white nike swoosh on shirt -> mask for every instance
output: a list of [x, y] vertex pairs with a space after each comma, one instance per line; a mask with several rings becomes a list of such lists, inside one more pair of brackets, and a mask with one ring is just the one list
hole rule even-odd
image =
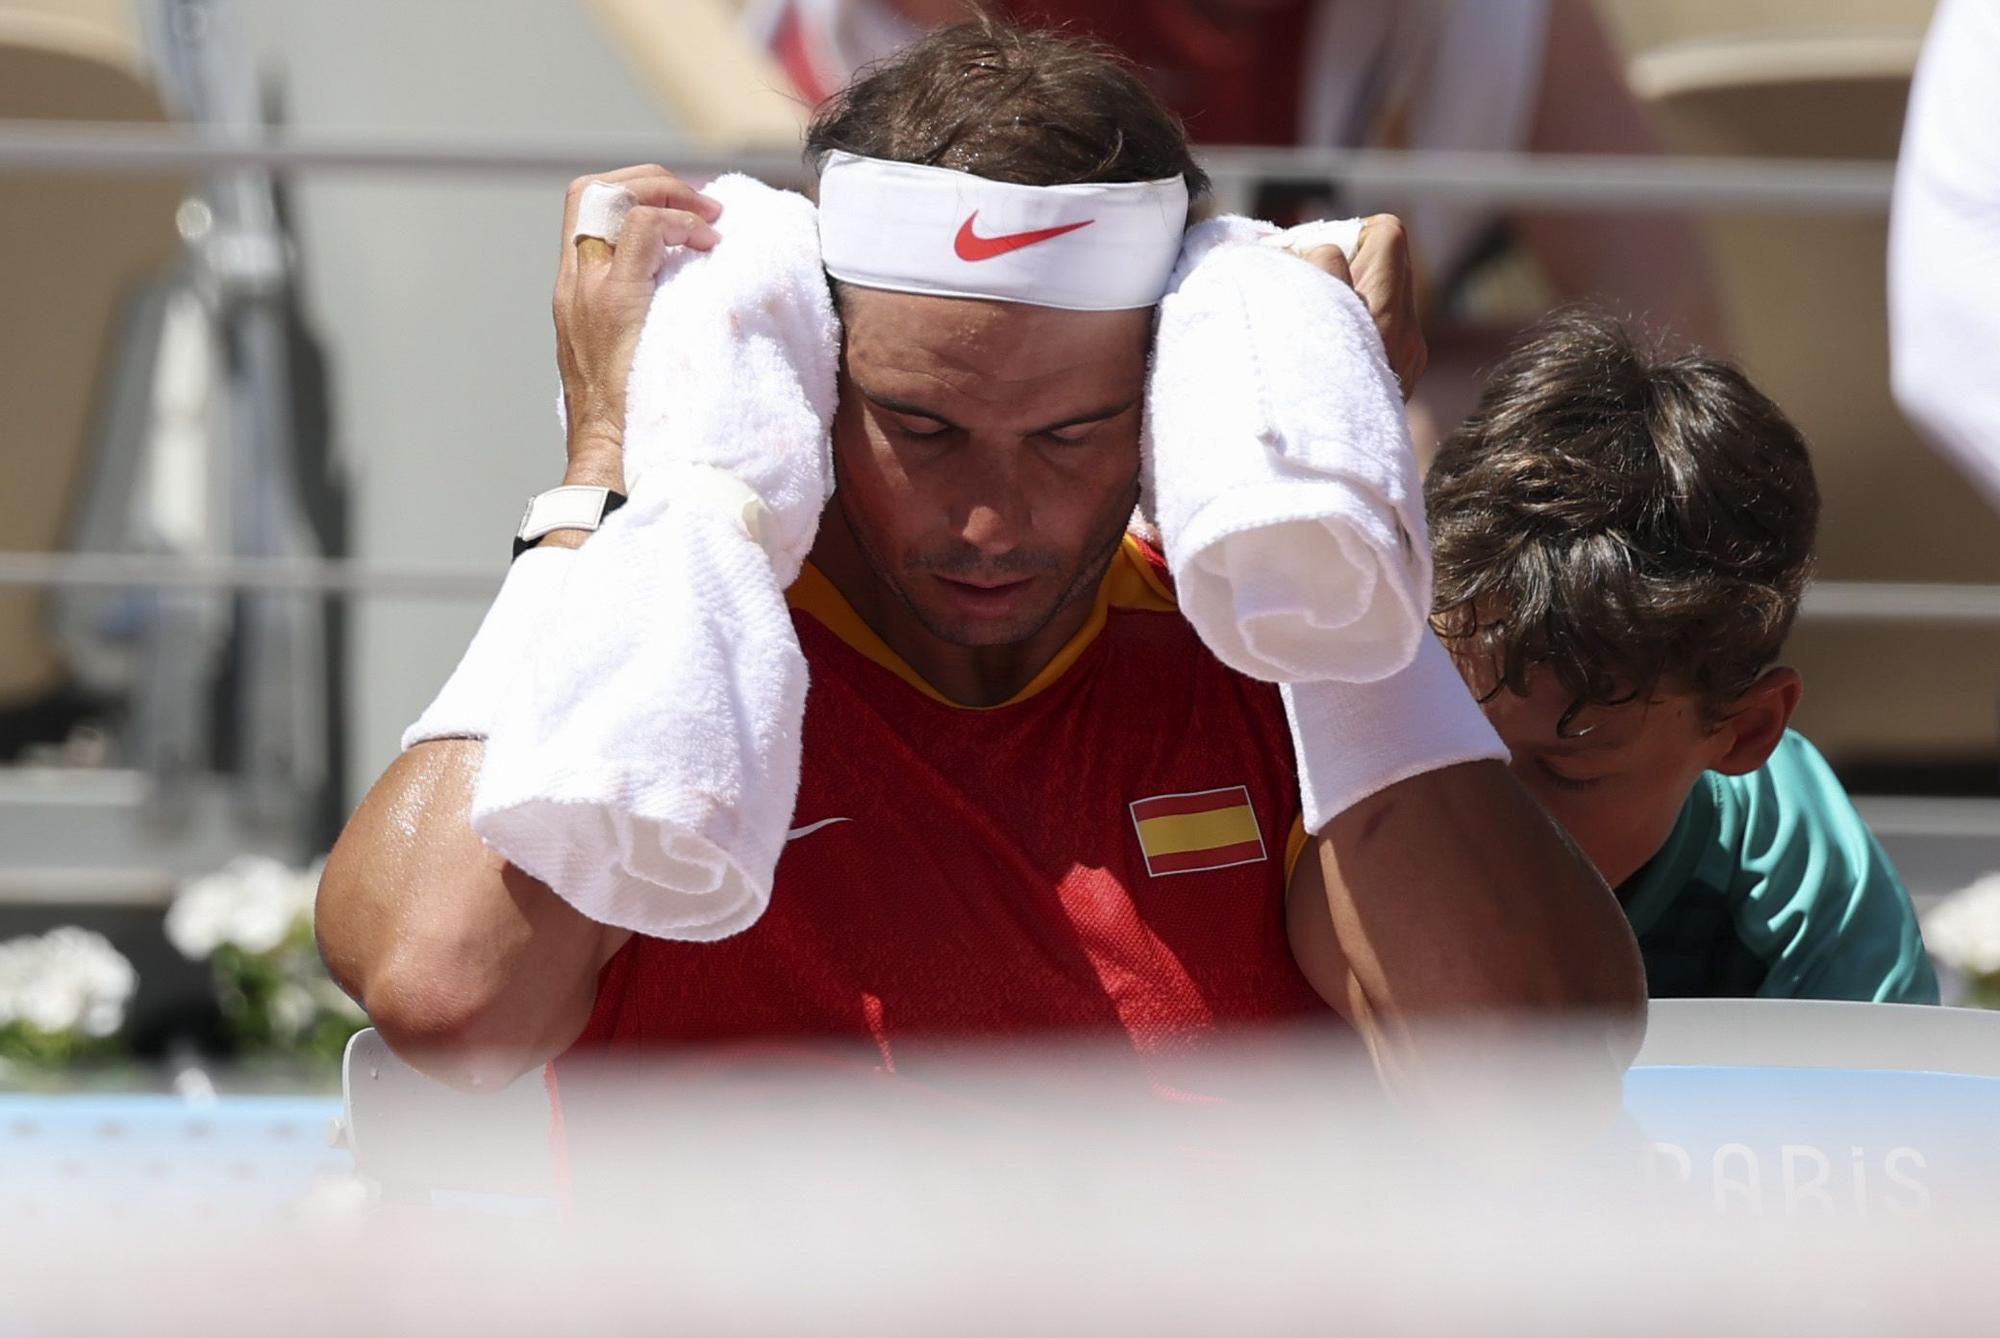
[[834, 824], [852, 821], [852, 818], [836, 816], [825, 819], [788, 830], [786, 838], [787, 842], [796, 840]]

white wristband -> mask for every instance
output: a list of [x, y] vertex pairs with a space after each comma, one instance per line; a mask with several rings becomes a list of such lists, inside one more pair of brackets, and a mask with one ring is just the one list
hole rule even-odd
[[1284, 685], [1281, 689], [1292, 733], [1307, 832], [1317, 834], [1339, 813], [1388, 786], [1426, 772], [1473, 760], [1509, 760], [1509, 753], [1434, 633], [1425, 629], [1412, 664], [1383, 680], [1360, 684], [1326, 681]]
[[402, 748], [441, 738], [487, 738], [498, 704], [537, 639], [546, 636], [577, 550], [560, 546], [542, 546], [524, 552], [513, 561], [498, 594], [456, 669], [430, 705], [402, 736]]

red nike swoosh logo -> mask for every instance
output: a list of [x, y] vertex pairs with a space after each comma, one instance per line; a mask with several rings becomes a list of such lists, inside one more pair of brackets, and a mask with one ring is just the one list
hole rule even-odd
[[954, 240], [954, 249], [957, 256], [966, 262], [980, 262], [1069, 233], [1089, 225], [1094, 219], [1042, 229], [990, 237], [979, 236], [973, 229], [977, 214], [976, 209], [962, 224]]

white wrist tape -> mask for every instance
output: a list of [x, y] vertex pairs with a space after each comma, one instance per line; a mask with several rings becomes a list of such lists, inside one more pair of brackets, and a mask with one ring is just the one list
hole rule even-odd
[[433, 702], [403, 734], [401, 745], [406, 750], [418, 743], [445, 738], [487, 738], [497, 708], [534, 643], [547, 635], [577, 550], [558, 546], [542, 546], [524, 552], [513, 562], [498, 593], [462, 659]]
[[1281, 688], [1293, 737], [1306, 829], [1316, 835], [1339, 813], [1390, 785], [1449, 765], [1476, 760], [1507, 760], [1510, 754], [1467, 687], [1439, 639], [1426, 628], [1412, 664], [1385, 679], [1363, 684], [1329, 681], [1288, 684]]
[[593, 181], [587, 185], [579, 199], [576, 218], [572, 228], [572, 244], [577, 238], [594, 237], [615, 245], [619, 239], [626, 217], [637, 202], [629, 190], [616, 183]]
[[1355, 259], [1366, 224], [1365, 219], [1359, 217], [1336, 220], [1316, 220], [1274, 232], [1260, 239], [1261, 244], [1292, 252], [1301, 256], [1314, 249], [1329, 245], [1336, 246], [1350, 264]]

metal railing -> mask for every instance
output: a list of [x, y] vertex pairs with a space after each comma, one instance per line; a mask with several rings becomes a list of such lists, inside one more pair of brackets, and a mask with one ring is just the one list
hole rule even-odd
[[[1880, 215], [1887, 212], [1893, 169], [1884, 162], [1344, 149], [1218, 148], [1199, 155], [1206, 169], [1223, 189], [1250, 181], [1336, 184], [1351, 190], [1433, 200], [1546, 209], [1718, 211]], [[799, 177], [804, 169], [797, 149], [758, 145], [723, 150], [660, 138], [567, 139], [542, 141], [297, 132], [251, 135], [224, 134], [197, 128], [0, 120], [0, 171], [78, 174], [169, 174], [244, 168], [289, 172], [455, 172], [484, 176], [511, 175], [574, 176], [624, 163], [658, 162], [690, 177], [704, 177], [731, 170], [782, 178]]]
[[[1221, 148], [1202, 153], [1203, 164], [1225, 195], [1253, 181], [1323, 183], [1366, 194], [1549, 210], [1754, 212], [1881, 216], [1889, 209], [1893, 168], [1880, 161], [1766, 160], [1332, 149]], [[0, 120], [0, 172], [76, 174], [176, 174], [252, 167], [285, 173], [406, 172], [569, 177], [621, 163], [657, 161], [696, 179], [731, 169], [794, 180], [806, 171], [797, 150], [764, 145], [722, 150], [659, 138], [524, 140], [309, 132], [241, 134], [194, 127]], [[498, 567], [386, 565], [345, 560], [181, 559], [89, 553], [0, 553], [0, 587], [206, 589], [301, 592], [331, 597], [473, 599], [491, 596], [502, 576]], [[1800, 616], [1812, 622], [2000, 626], [2000, 586], [1925, 583], [1823, 582], [1808, 592]]]

